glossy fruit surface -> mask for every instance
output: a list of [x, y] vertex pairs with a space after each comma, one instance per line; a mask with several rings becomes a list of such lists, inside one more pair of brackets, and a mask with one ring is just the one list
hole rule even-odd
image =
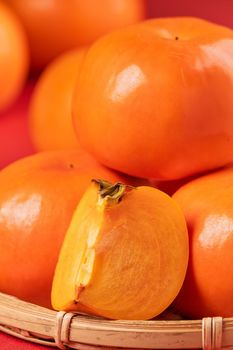
[[45, 152], [17, 161], [0, 172], [0, 291], [43, 306], [50, 306], [50, 292], [53, 275], [60, 247], [74, 210], [82, 195], [93, 177], [105, 177], [112, 181], [119, 181], [119, 177], [109, 170], [98, 164], [92, 157], [80, 151]]
[[0, 169], [4, 167], [14, 161], [20, 158], [31, 154], [35, 152], [34, 148], [32, 144], [29, 136], [28, 125], [28, 112], [29, 102], [31, 97], [35, 82], [31, 80], [26, 83], [20, 95], [13, 104], [6, 109], [0, 113]]
[[63, 54], [54, 60], [42, 73], [37, 84], [31, 101], [30, 114], [30, 134], [36, 149], [41, 151], [57, 149], [78, 148], [79, 144], [73, 128], [71, 109], [71, 104], [72, 96], [75, 85], [86, 51], [86, 49], [76, 49], [76, 50]]
[[11, 104], [20, 92], [26, 79], [29, 64], [28, 53], [28, 46], [25, 34], [21, 24], [13, 12], [5, 6], [3, 2], [0, 2], [0, 25], [1, 39], [0, 62], [0, 79], [1, 83], [0, 98], [0, 112]]
[[175, 303], [175, 305], [179, 311], [188, 317], [195, 317], [199, 318], [209, 316], [233, 317], [233, 306], [232, 302], [233, 298], [233, 238], [233, 168], [229, 168], [200, 178], [182, 187], [173, 197], [178, 203], [184, 211], [189, 231], [190, 247], [190, 256], [188, 269], [185, 281], [180, 293]]
[[85, 45], [89, 44], [102, 35], [112, 30], [132, 24], [143, 19], [145, 10], [143, 0], [101, 0], [101, 5], [99, 0], [60, 0], [56, 1], [26, 0], [5, 0], [19, 16], [25, 27], [29, 40], [31, 50], [32, 62], [34, 68], [41, 68], [58, 55], [63, 52], [81, 45]]
[[101, 162], [110, 167], [135, 176], [168, 180], [172, 180], [188, 176], [224, 165], [233, 160], [233, 105], [232, 101], [233, 85], [233, 33], [230, 29], [216, 25], [200, 19], [183, 17], [157, 19], [146, 21], [126, 29], [112, 33], [96, 41], [88, 51], [73, 100], [74, 121], [80, 143]]
[[83, 311], [113, 319], [149, 319], [162, 312], [174, 299], [181, 287], [184, 279], [188, 261], [188, 239], [186, 225], [183, 214], [174, 201], [164, 193], [153, 188], [144, 186], [133, 188], [118, 183], [113, 185], [102, 181], [96, 181], [90, 186], [82, 198], [75, 212], [64, 241], [54, 277], [52, 291], [52, 306], [58, 310], [76, 310]]

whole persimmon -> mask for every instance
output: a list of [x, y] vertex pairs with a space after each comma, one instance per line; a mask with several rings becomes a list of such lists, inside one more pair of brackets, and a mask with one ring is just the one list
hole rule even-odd
[[188, 268], [185, 281], [181, 290], [175, 302], [176, 309], [187, 317], [198, 318], [212, 316], [233, 317], [233, 205], [233, 168], [228, 168], [195, 180], [187, 184], [177, 191], [173, 197], [182, 208], [186, 218], [189, 233], [190, 247], [190, 255]]
[[87, 50], [83, 48], [62, 54], [46, 67], [42, 73], [36, 85], [34, 93], [31, 100], [30, 113], [30, 132], [31, 138], [36, 149], [40, 151], [57, 149], [78, 148], [79, 144], [75, 134], [72, 121], [71, 108], [72, 95], [81, 66]]
[[43, 306], [50, 307], [50, 295], [53, 275], [59, 252], [64, 236], [68, 227], [74, 210], [82, 195], [93, 177], [104, 177], [112, 181], [119, 181], [120, 177], [111, 171], [98, 164], [92, 157], [82, 151], [65, 151], [44, 152], [19, 160], [0, 171], [0, 291]]
[[28, 44], [22, 25], [16, 15], [1, 1], [0, 4], [0, 28], [1, 36], [0, 43], [1, 47], [0, 54], [0, 79], [1, 83], [0, 96], [0, 111], [2, 111], [11, 104], [18, 95], [23, 87], [27, 74], [29, 65]]
[[183, 213], [172, 198], [155, 188], [144, 186], [133, 188], [120, 183], [113, 184], [100, 180], [92, 183], [85, 193], [76, 209], [64, 240], [55, 272], [52, 289], [52, 304], [55, 309], [62, 310], [83, 311], [113, 319], [149, 319], [161, 313], [171, 304], [181, 287], [185, 276], [188, 260], [188, 240], [187, 229]]
[[29, 103], [35, 83], [35, 80], [29, 80], [25, 85], [21, 93], [17, 99], [6, 109], [0, 113], [0, 169], [18, 159], [29, 155], [35, 152], [35, 151], [29, 136], [28, 125], [28, 111]]
[[63, 52], [81, 45], [85, 45], [89, 44], [104, 34], [118, 28], [133, 24], [143, 19], [145, 15], [145, 11], [144, 0], [100, 0], [62, 0], [57, 1], [25, 0], [5, 0], [19, 16], [23, 23], [27, 32], [31, 51], [32, 64], [34, 68], [42, 68], [51, 60]]
[[110, 167], [134, 176], [168, 180], [174, 180], [219, 167], [233, 161], [233, 105], [232, 101], [233, 87], [233, 30], [200, 19], [181, 17], [183, 18], [167, 18], [150, 20], [109, 34], [95, 42], [88, 51], [77, 84], [73, 100], [73, 110], [74, 122], [80, 143], [101, 162]]

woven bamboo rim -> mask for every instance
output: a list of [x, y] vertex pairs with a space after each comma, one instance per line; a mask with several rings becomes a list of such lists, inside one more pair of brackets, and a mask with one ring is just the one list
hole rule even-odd
[[1, 331], [32, 342], [62, 349], [68, 349], [66, 348], [85, 350], [108, 349], [112, 350], [125, 348], [132, 349], [200, 349], [209, 350], [229, 348], [233, 347], [233, 318], [225, 318], [217, 317], [198, 320], [162, 321], [111, 321], [99, 318], [91, 317], [85, 315], [61, 312], [57, 312], [22, 301], [14, 297], [0, 293], [0, 331]]

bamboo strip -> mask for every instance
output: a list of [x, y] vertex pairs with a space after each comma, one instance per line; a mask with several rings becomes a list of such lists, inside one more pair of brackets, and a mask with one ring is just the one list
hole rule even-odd
[[[84, 350], [117, 348], [144, 349], [193, 349], [202, 348], [203, 344], [202, 337], [202, 330], [204, 322], [201, 320], [195, 320], [163, 321], [159, 320], [145, 321], [111, 321], [100, 318], [78, 314], [66, 315], [35, 305], [20, 300], [14, 297], [0, 293], [0, 330], [24, 339], [46, 345], [55, 346], [55, 338], [61, 349], [64, 344], [68, 344], [70, 348]], [[233, 347], [233, 318], [227, 318], [223, 319], [223, 323], [219, 324], [220, 317], [211, 323], [215, 328], [212, 333], [215, 334], [214, 340], [207, 342], [211, 349], [219, 349], [222, 338], [222, 349], [226, 348]], [[60, 316], [62, 319], [58, 322]], [[216, 326], [218, 320], [218, 328]]]

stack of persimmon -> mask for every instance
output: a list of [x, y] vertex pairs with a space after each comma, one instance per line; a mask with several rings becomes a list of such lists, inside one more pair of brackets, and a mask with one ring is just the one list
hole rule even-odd
[[[0, 68], [1, 87], [0, 92], [0, 168], [19, 158], [33, 153], [38, 150], [63, 148], [78, 146], [71, 128], [71, 116], [70, 111], [66, 112], [70, 104], [71, 94], [70, 90], [75, 80], [81, 60], [77, 57], [77, 62], [67, 52], [69, 50], [80, 51], [99, 37], [108, 32], [137, 22], [144, 19], [146, 10], [144, 0], [103, 0], [102, 5], [98, 6], [99, 0], [78, 1], [80, 0], [60, 1], [2, 0], [0, 4], [0, 29], [1, 33]], [[46, 76], [41, 78], [36, 89], [39, 95], [35, 103], [32, 114], [32, 122], [27, 121], [31, 103], [25, 104], [24, 96], [28, 94], [28, 86], [35, 84], [40, 73]], [[70, 56], [64, 59], [64, 63], [57, 57], [64, 54]], [[51, 62], [52, 67], [44, 70]], [[47, 100], [42, 99], [46, 92]], [[15, 109], [20, 106], [20, 113]], [[29, 134], [28, 128], [32, 130]], [[10, 140], [14, 140], [15, 145]]]
[[[26, 0], [19, 2], [7, 0], [8, 5], [18, 14], [26, 32], [33, 69], [40, 69], [48, 64], [39, 77], [28, 106], [30, 137], [37, 151], [43, 151], [8, 166], [0, 172], [0, 291], [34, 303], [59, 310], [83, 312], [113, 319], [150, 319], [160, 314], [170, 306], [183, 316], [195, 318], [209, 316], [232, 317], [233, 283], [233, 208], [233, 33], [231, 29], [201, 19], [189, 17], [161, 18], [135, 23], [144, 17], [143, 1], [120, 0], [123, 6], [113, 7], [114, 0], [105, 0], [106, 7], [110, 6], [114, 19], [105, 17], [105, 13], [90, 11], [91, 1], [41, 7], [44, 17], [43, 31], [39, 26], [40, 14], [37, 8]], [[61, 20], [68, 25], [61, 34], [59, 25]], [[55, 40], [56, 32], [60, 33], [60, 41]], [[87, 25], [95, 19], [93, 27]]]
[[[233, 106], [232, 102], [233, 82], [233, 35], [232, 30], [198, 19], [186, 18], [173, 18], [148, 21], [127, 29], [110, 34], [99, 40], [89, 49], [78, 80], [73, 102], [73, 117], [76, 130], [80, 143], [101, 162], [110, 167], [135, 176], [151, 178], [160, 185], [158, 181], [162, 179], [168, 190], [172, 192], [171, 186], [179, 187], [183, 183], [203, 172], [207, 172], [230, 164], [233, 160]], [[233, 311], [229, 304], [233, 297], [232, 280], [233, 276], [232, 237], [233, 228], [231, 224], [233, 217], [231, 206], [233, 200], [232, 187], [233, 176], [231, 170], [224, 170], [218, 175], [208, 175], [181, 188], [173, 197], [182, 207], [185, 214], [190, 236], [190, 251], [189, 266], [184, 285], [175, 303], [177, 310], [188, 317], [200, 317], [216, 315], [233, 316]], [[90, 81], [95, 81], [94, 88], [89, 89]], [[172, 180], [170, 187], [168, 183], [163, 180]]]

